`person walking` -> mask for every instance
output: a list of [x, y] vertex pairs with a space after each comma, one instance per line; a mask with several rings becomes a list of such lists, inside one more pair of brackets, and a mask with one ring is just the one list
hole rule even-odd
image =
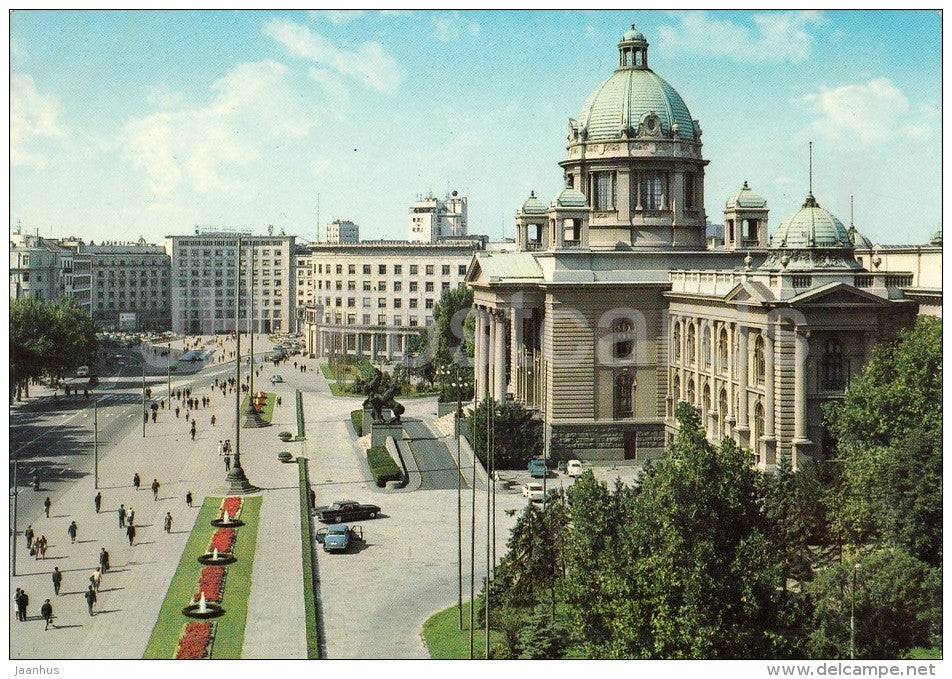
[[53, 616], [53, 609], [51, 604], [50, 599], [46, 599], [44, 603], [41, 607], [41, 614], [45, 622], [44, 631], [48, 630], [49, 626], [52, 624]]
[[196, 421], [192, 419], [191, 428], [191, 440], [193, 441], [195, 440], [196, 430]]
[[97, 568], [91, 573], [89, 580], [94, 590], [98, 593], [100, 587], [101, 581], [101, 571]]
[[27, 621], [27, 611], [29, 603], [29, 595], [22, 589], [18, 589], [19, 597], [14, 597], [17, 605], [17, 616], [20, 621]]
[[213, 428], [216, 424], [216, 418], [215, 414], [212, 414], [210, 419], [210, 423]]
[[151, 416], [152, 422], [155, 423], [157, 422], [157, 411], [153, 410]]
[[76, 522], [73, 520], [68, 528], [67, 533], [71, 539], [71, 543], [75, 543], [76, 538], [78, 530]]
[[176, 418], [179, 418], [180, 414], [180, 407], [178, 406], [176, 406], [175, 411]]
[[133, 485], [136, 491], [138, 491], [140, 486], [140, 477], [138, 473], [135, 473], [133, 479]]
[[26, 545], [28, 550], [32, 548], [35, 535], [32, 525], [28, 525], [27, 529], [24, 532], [24, 536], [26, 541]]
[[230, 471], [231, 465], [231, 458], [229, 454], [225, 454], [224, 459], [224, 463], [226, 471], [226, 472]]
[[97, 595], [93, 588], [91, 583], [84, 595], [84, 597], [87, 603], [88, 611], [90, 616], [94, 616], [94, 605], [97, 601]]
[[120, 528], [124, 528], [126, 524], [126, 511], [123, 504], [121, 504], [119, 510], [118, 508], [119, 526]]
[[134, 525], [134, 520], [135, 514], [134, 509], [130, 507], [128, 511], [127, 518], [127, 526], [131, 526]]
[[170, 512], [167, 512], [164, 521], [164, 527], [166, 534], [170, 534], [172, 524], [173, 520]]
[[103, 546], [99, 555], [99, 559], [100, 569], [101, 573], [107, 573], [109, 569], [109, 554]]
[[52, 505], [51, 500], [49, 496], [47, 496], [44, 502], [45, 514], [48, 519], [50, 515], [51, 503]]
[[100, 513], [102, 498], [101, 492], [97, 492], [96, 496], [94, 498], [94, 503], [95, 509], [97, 514]]
[[191, 508], [193, 499], [192, 493], [189, 489], [186, 494], [185, 498], [187, 506], [187, 507]]
[[223, 440], [219, 440], [218, 445], [218, 452], [219, 456], [223, 455], [224, 453], [224, 442]]
[[157, 497], [159, 488], [160, 488], [160, 483], [156, 480], [158, 479], [154, 479], [151, 485], [151, 488], [154, 496], [154, 500], [157, 501]]
[[59, 567], [55, 567], [51, 575], [54, 590], [54, 594], [58, 596], [60, 592], [62, 581], [62, 572], [57, 568]]
[[45, 558], [48, 545], [48, 541], [45, 535], [41, 535], [36, 545], [38, 558]]
[[127, 527], [126, 531], [128, 540], [130, 546], [133, 546], [134, 541], [136, 533], [136, 530], [134, 525], [130, 523]]

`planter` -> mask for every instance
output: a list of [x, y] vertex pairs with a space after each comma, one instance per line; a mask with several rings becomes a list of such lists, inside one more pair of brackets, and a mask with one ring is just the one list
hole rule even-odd
[[283, 463], [289, 463], [293, 461], [293, 458], [290, 452], [285, 451], [278, 453], [277, 458]]
[[284, 442], [290, 442], [293, 437], [293, 434], [289, 432], [283, 432], [279, 433], [278, 438]]

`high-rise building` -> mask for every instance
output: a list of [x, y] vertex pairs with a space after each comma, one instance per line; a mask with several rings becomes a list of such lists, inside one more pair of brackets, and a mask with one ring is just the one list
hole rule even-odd
[[411, 206], [408, 221], [408, 240], [412, 242], [434, 242], [445, 239], [466, 237], [467, 233], [468, 203], [466, 197], [460, 195], [454, 190], [441, 200], [431, 195], [420, 198]]
[[[192, 235], [171, 235], [166, 237], [165, 249], [171, 258], [171, 300], [172, 330], [177, 333], [192, 334], [211, 334], [231, 332], [236, 329], [236, 280], [240, 293], [240, 305], [237, 311], [239, 329], [258, 333], [293, 332], [296, 327], [296, 310], [294, 236], [259, 236], [218, 227], [201, 227]], [[236, 273], [239, 237], [241, 244], [240, 272]]]
[[326, 242], [339, 244], [342, 243], [355, 243], [359, 242], [359, 226], [350, 220], [336, 220], [327, 225]]
[[118, 243], [91, 245], [87, 247], [92, 259], [92, 279], [91, 312], [96, 326], [103, 330], [137, 331], [142, 330], [167, 330], [171, 328], [171, 261], [163, 246], [146, 243], [144, 238], [135, 243]]

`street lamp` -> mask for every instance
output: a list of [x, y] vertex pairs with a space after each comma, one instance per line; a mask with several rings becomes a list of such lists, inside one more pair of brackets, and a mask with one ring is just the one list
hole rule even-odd
[[857, 574], [862, 565], [857, 562], [854, 566], [852, 577], [851, 604], [850, 629], [850, 660], [855, 659], [856, 650], [855, 625], [855, 598]]
[[145, 370], [145, 359], [143, 355], [140, 360], [142, 371], [142, 416], [143, 414], [142, 433], [144, 439], [146, 436], [146, 422], [148, 417], [146, 407], [146, 393]]
[[167, 365], [167, 373], [168, 395], [168, 401], [170, 408], [172, 403], [171, 378], [171, 363], [172, 359], [171, 348], [171, 341], [168, 342]]
[[460, 420], [462, 413], [461, 405], [462, 401], [462, 390], [469, 384], [459, 376], [459, 365], [456, 363], [456, 376], [451, 385], [457, 392], [457, 406], [454, 418], [457, 447], [457, 490], [458, 528], [458, 601], [459, 629], [463, 630], [462, 603], [462, 539], [461, 500], [462, 484], [461, 455], [461, 435]]

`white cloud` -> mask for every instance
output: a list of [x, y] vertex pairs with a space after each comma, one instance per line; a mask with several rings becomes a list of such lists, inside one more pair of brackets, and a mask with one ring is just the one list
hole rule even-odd
[[12, 73], [10, 79], [10, 165], [24, 165], [42, 167], [46, 166], [46, 157], [32, 148], [37, 140], [63, 137], [64, 133], [59, 120], [59, 104], [55, 96], [40, 93], [32, 76], [20, 73]]
[[287, 66], [269, 60], [239, 64], [211, 86], [214, 96], [211, 103], [203, 107], [189, 107], [160, 111], [131, 120], [124, 125], [121, 136], [127, 156], [133, 164], [147, 172], [151, 191], [166, 197], [186, 179], [197, 192], [235, 187], [236, 180], [228, 177], [230, 169], [255, 163], [261, 159], [263, 147], [271, 140], [306, 135], [314, 121], [299, 108], [297, 95], [287, 78]]
[[184, 93], [176, 91], [163, 84], [159, 84], [151, 89], [145, 98], [147, 102], [161, 109], [172, 109], [176, 108], [182, 104], [184, 100]]
[[351, 76], [378, 91], [390, 93], [396, 90], [405, 77], [404, 71], [384, 46], [377, 42], [365, 42], [350, 50], [338, 47], [326, 38], [303, 25], [288, 20], [274, 19], [264, 24], [264, 32], [282, 45], [291, 54], [325, 66], [341, 74]]
[[349, 23], [358, 19], [365, 15], [367, 11], [361, 10], [316, 10], [311, 12], [312, 16], [326, 16], [333, 25], [341, 25]]
[[857, 138], [864, 145], [879, 143], [894, 135], [899, 135], [915, 139], [926, 139], [934, 128], [932, 109], [922, 106], [918, 107], [918, 112], [911, 112], [910, 100], [888, 78], [880, 77], [864, 83], [850, 84], [834, 88], [824, 88], [819, 92], [805, 95], [804, 100], [820, 117], [813, 122], [813, 129], [834, 141], [847, 135], [847, 142]]
[[450, 13], [436, 14], [432, 17], [432, 23], [435, 35], [437, 39], [443, 42], [449, 42], [458, 39], [466, 34], [477, 36], [480, 34], [480, 25], [475, 21], [470, 20], [464, 17], [456, 10]]
[[693, 11], [680, 14], [678, 23], [673, 26], [663, 26], [658, 29], [661, 49], [666, 52], [704, 54], [725, 57], [741, 62], [801, 62], [810, 55], [812, 40], [806, 28], [822, 20], [822, 15], [816, 11], [774, 12], [752, 15], [753, 27], [738, 24], [728, 20], [715, 18], [703, 11]]
[[598, 32], [596, 28], [592, 25], [588, 25], [585, 30], [586, 36], [590, 38], [595, 38], [598, 36]]
[[337, 119], [343, 119], [349, 102], [349, 94], [347, 88], [338, 76], [329, 70], [310, 66], [308, 73], [312, 80], [320, 84], [327, 95], [326, 105], [324, 109], [327, 113]]

